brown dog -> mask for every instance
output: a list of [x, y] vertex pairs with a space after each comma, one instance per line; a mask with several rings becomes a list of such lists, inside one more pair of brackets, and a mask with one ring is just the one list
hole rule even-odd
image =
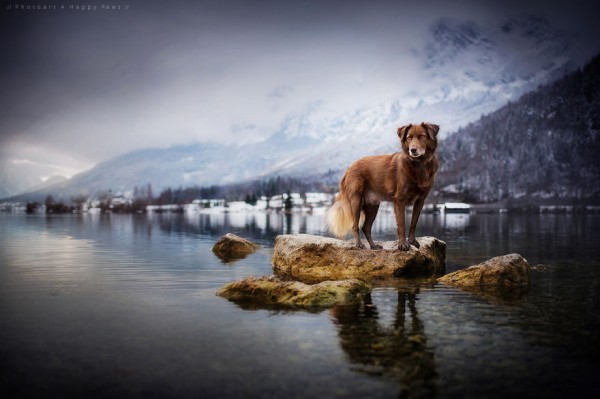
[[[434, 178], [439, 165], [435, 153], [439, 126], [427, 122], [419, 125], [407, 125], [399, 128], [397, 132], [403, 151], [388, 155], [369, 156], [359, 159], [349, 167], [341, 181], [339, 193], [334, 204], [328, 212], [327, 219], [330, 232], [339, 237], [344, 237], [351, 228], [353, 232], [356, 247], [361, 248], [365, 247], [360, 238], [359, 227], [364, 213], [362, 230], [372, 250], [383, 248], [372, 241], [371, 230], [381, 201], [391, 201], [394, 205], [399, 240], [398, 248], [406, 252], [411, 246], [420, 247], [415, 237], [416, 225], [426, 198], [434, 182]], [[405, 209], [406, 205], [413, 205], [413, 209], [408, 240], [405, 235]]]

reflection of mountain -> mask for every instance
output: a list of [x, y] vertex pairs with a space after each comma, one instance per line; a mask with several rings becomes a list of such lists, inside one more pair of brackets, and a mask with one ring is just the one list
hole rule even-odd
[[[448, 134], [539, 85], [551, 81], [573, 67], [569, 43], [573, 38], [562, 33], [541, 18], [526, 17], [507, 20], [484, 27], [472, 21], [441, 19], [432, 25], [424, 45], [413, 52], [414, 62], [420, 66], [424, 86], [419, 92], [403, 93], [401, 87], [397, 98], [386, 103], [370, 104], [338, 114], [331, 114], [324, 103], [316, 101], [287, 116], [268, 140], [244, 145], [194, 144], [163, 149], [151, 149], [135, 151], [105, 162], [63, 184], [56, 186], [53, 194], [62, 193], [65, 198], [81, 193], [93, 194], [100, 191], [124, 192], [151, 182], [156, 194], [166, 187], [233, 183], [276, 175], [301, 176], [332, 183], [351, 161], [366, 154], [394, 152], [398, 147], [395, 132], [398, 125], [412, 121], [430, 120], [442, 125], [442, 134]], [[1, 188], [5, 179], [0, 179]]]
[[355, 306], [336, 306], [331, 312], [335, 318], [342, 347], [351, 362], [357, 365], [356, 370], [372, 375], [382, 375], [397, 379], [402, 389], [400, 397], [422, 398], [435, 396], [435, 383], [436, 374], [433, 350], [428, 347], [423, 325], [419, 318], [416, 303], [419, 290], [415, 288], [399, 288], [397, 292], [397, 305], [392, 324], [388, 326], [382, 322], [377, 308], [368, 298], [363, 304]]

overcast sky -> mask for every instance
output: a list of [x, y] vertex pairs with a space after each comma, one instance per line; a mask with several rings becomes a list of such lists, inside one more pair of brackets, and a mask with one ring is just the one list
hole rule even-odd
[[[324, 113], [341, 114], [365, 105], [386, 103], [404, 94], [429, 90], [420, 75], [421, 67], [409, 54], [422, 46], [432, 22], [442, 17], [472, 20], [484, 25], [503, 17], [532, 13], [547, 18], [550, 23], [578, 37], [580, 63], [590, 58], [598, 49], [597, 6], [591, 1], [429, 1], [425, 0], [375, 1], [284, 0], [262, 1], [193, 1], [117, 0], [109, 2], [129, 9], [102, 11], [60, 10], [61, 1], [2, 1], [0, 12], [0, 54], [0, 158], [53, 166], [53, 172], [70, 176], [102, 161], [135, 149], [208, 141], [241, 143], [263, 139], [278, 131], [285, 119], [318, 103]], [[14, 10], [14, 4], [58, 5], [57, 11]], [[93, 0], [79, 3], [102, 5]]]

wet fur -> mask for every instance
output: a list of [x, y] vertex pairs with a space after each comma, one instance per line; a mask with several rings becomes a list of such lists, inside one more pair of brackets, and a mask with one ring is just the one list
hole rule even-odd
[[[398, 249], [408, 251], [412, 245], [418, 248], [419, 244], [415, 237], [416, 226], [425, 200], [432, 186], [439, 165], [436, 155], [438, 126], [430, 123], [422, 123], [418, 125], [408, 125], [400, 127], [397, 132], [402, 148], [402, 152], [386, 155], [369, 156], [359, 159], [350, 166], [341, 180], [339, 193], [334, 204], [328, 212], [327, 219], [330, 232], [339, 237], [343, 237], [352, 229], [357, 248], [365, 248], [360, 237], [361, 229], [372, 250], [382, 248], [372, 241], [371, 229], [379, 208], [380, 202], [389, 201], [393, 203], [396, 217], [398, 237], [399, 238]], [[405, 235], [405, 207], [412, 204], [413, 210], [408, 238]]]

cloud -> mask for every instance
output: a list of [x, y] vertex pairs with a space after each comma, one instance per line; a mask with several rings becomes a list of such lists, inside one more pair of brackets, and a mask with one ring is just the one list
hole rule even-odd
[[[260, 140], [295, 125], [297, 129], [317, 129], [321, 121], [331, 121], [364, 106], [377, 106], [402, 97], [410, 101], [431, 98], [441, 87], [424, 73], [421, 56], [431, 23], [443, 16], [488, 23], [503, 15], [534, 11], [561, 17], [552, 19], [571, 29], [583, 17], [567, 8], [569, 1], [549, 6], [544, 2], [453, 2], [451, 8], [446, 2], [396, 1], [283, 1], [167, 2], [145, 0], [131, 2], [131, 10], [112, 15], [63, 13], [51, 16], [1, 12], [0, 34], [11, 39], [0, 44], [4, 60], [0, 70], [0, 82], [5, 89], [0, 96], [0, 145], [18, 152], [35, 143], [48, 164], [63, 164], [67, 170], [76, 170], [134, 149], [206, 141], [240, 143]], [[594, 28], [584, 27], [585, 42]], [[306, 113], [309, 119], [298, 121]]]
[[20, 175], [19, 170], [25, 170], [35, 174], [36, 178], [41, 178], [56, 175], [64, 176], [69, 178], [82, 171], [92, 167], [93, 163], [84, 163], [72, 156], [68, 148], [62, 151], [58, 151], [50, 150], [48, 146], [32, 144], [28, 142], [18, 141], [14, 141], [9, 143], [5, 143], [0, 150], [0, 169], [4, 169], [15, 172], [17, 177]]

